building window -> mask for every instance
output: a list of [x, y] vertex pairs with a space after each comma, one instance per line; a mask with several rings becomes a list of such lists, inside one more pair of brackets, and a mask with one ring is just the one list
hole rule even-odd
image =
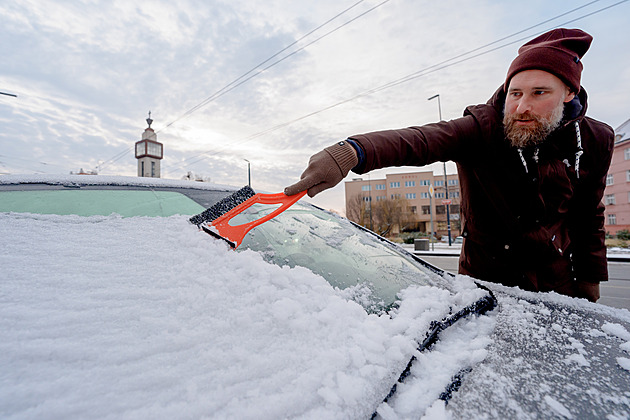
[[458, 185], [458, 180], [456, 179], [452, 179], [448, 180], [448, 185], [450, 186], [454, 186]]
[[430, 198], [428, 192], [423, 192], [419, 194], [421, 199], [426, 199]]
[[435, 180], [434, 182], [434, 186], [436, 187], [440, 187], [444, 186], [444, 181], [442, 180]]
[[378, 190], [385, 190], [386, 188], [386, 184], [376, 184], [375, 189]]
[[424, 186], [429, 186], [430, 184], [430, 180], [421, 180], [419, 183], [419, 185]]
[[630, 182], [630, 171], [629, 169], [626, 173], [626, 181], [629, 182]]
[[369, 191], [371, 190], [371, 186], [369, 185], [363, 185], [362, 187], [362, 191]]
[[608, 205], [615, 205], [616, 203], [615, 196], [614, 194], [610, 194], [605, 196], [605, 204]]
[[423, 216], [424, 215], [431, 214], [431, 211], [430, 206], [422, 206], [421, 208]]
[[613, 178], [614, 178], [613, 174], [608, 174], [606, 178], [606, 185], [613, 185]]
[[371, 201], [371, 196], [363, 196], [362, 198], [364, 202], [371, 202], [372, 200]]
[[386, 200], [386, 196], [377, 196], [376, 199], [376, 201], [382, 201]]
[[144, 177], [145, 175], [145, 162], [143, 161], [141, 161], [141, 175], [139, 176]]
[[391, 182], [390, 184], [390, 188], [400, 188], [400, 182]]
[[416, 193], [406, 193], [406, 199], [412, 200], [410, 199], [416, 199]]
[[402, 198], [401, 197], [401, 195], [399, 194], [391, 194], [391, 199], [393, 200]]
[[449, 192], [449, 198], [459, 198], [459, 192], [457, 191], [453, 192]]
[[445, 193], [443, 192], [436, 192], [435, 194], [435, 198], [437, 198], [441, 199], [445, 198]]
[[616, 215], [614, 214], [608, 214], [607, 217], [607, 224], [610, 225], [616, 225]]
[[626, 148], [624, 151], [624, 160], [630, 160], [630, 148]]
[[155, 177], [155, 162], [151, 162], [151, 177]]
[[446, 206], [444, 205], [437, 205], [436, 208], [436, 214], [446, 214]]
[[417, 207], [415, 206], [410, 206], [410, 212], [413, 214], [417, 214]]
[[405, 181], [405, 187], [415, 187], [415, 181]]

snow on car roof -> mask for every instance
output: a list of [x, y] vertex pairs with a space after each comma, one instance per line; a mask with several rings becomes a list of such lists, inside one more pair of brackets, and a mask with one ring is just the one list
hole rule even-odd
[[237, 190], [241, 187], [236, 187], [227, 185], [186, 180], [181, 180], [157, 178], [121, 176], [95, 175], [82, 175], [66, 174], [62, 175], [42, 174], [29, 174], [27, 175], [6, 175], [0, 176], [0, 185], [5, 184], [36, 183], [64, 184], [93, 185], [109, 185], [163, 187], [188, 188], [215, 190]]

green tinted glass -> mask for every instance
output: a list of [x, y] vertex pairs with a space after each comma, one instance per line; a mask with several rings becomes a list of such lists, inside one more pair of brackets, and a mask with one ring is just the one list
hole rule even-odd
[[160, 191], [91, 190], [51, 190], [49, 191], [10, 191], [0, 192], [0, 212], [14, 212], [27, 213], [88, 216], [118, 214], [124, 217], [142, 216], [159, 217], [168, 217], [176, 214], [193, 215], [203, 211], [203, 207], [180, 193]]

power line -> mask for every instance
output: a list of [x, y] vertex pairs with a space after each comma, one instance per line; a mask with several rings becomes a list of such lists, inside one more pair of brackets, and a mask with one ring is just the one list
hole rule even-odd
[[[260, 67], [320, 29], [352, 9], [361, 3], [366, 0], [360, 0], [307, 33], [298, 39], [269, 57], [229, 83], [187, 111], [179, 117], [167, 124], [155, 133], [159, 133], [172, 125], [176, 122], [190, 115], [207, 104], [228, 92], [257, 76], [268, 69], [276, 65], [323, 38], [333, 32], [332, 31], [318, 38], [314, 41], [288, 55], [266, 67], [262, 69], [257, 73], [240, 82], [239, 81]], [[382, 3], [362, 14], [359, 17], [375, 9], [390, 0], [387, 0]], [[343, 25], [344, 26], [358, 18], [357, 17]]]
[[[595, 0], [584, 5], [563, 13], [539, 23], [487, 44], [451, 58], [417, 71], [375, 88], [370, 89], [352, 97], [338, 102], [289, 121], [277, 125], [243, 138], [242, 140], [220, 149], [209, 150], [186, 159], [184, 161], [201, 157], [201, 158], [185, 165], [181, 165], [172, 170], [180, 169], [199, 162], [204, 159], [203, 155], [211, 153], [215, 156], [224, 152], [235, 145], [243, 144], [252, 140], [293, 124], [300, 121], [358, 99], [399, 85], [429, 74], [487, 54], [528, 39], [535, 35], [541, 34], [547, 31], [551, 28], [520, 38], [468, 57], [465, 57], [475, 52], [479, 51], [520, 34], [593, 4], [601, 0]], [[555, 27], [563, 26], [612, 8], [630, 0], [621, 0], [621, 1], [554, 26]]]
[[[322, 39], [386, 3], [391, 0], [385, 0], [341, 25], [302, 47], [265, 67], [256, 73], [244, 79], [261, 66], [267, 63], [282, 53], [344, 14], [357, 6], [366, 0], [360, 0], [355, 3], [318, 26], [287, 46], [283, 48], [268, 58], [241, 75], [187, 111], [179, 117], [167, 124], [156, 132], [156, 134], [166, 129], [174, 124], [178, 121], [188, 116], [209, 103], [236, 88], [269, 69], [289, 58]], [[134, 148], [131, 147], [105, 161], [100, 167], [102, 168], [119, 160]]]

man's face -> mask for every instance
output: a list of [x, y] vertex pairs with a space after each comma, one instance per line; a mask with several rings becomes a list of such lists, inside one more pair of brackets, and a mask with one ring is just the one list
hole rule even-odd
[[514, 147], [524, 147], [542, 142], [550, 133], [558, 127], [562, 119], [564, 107], [564, 103], [571, 101], [574, 95], [569, 89], [559, 78], [552, 74], [541, 70], [527, 70], [516, 74], [510, 81], [505, 103], [503, 124], [506, 136]]

